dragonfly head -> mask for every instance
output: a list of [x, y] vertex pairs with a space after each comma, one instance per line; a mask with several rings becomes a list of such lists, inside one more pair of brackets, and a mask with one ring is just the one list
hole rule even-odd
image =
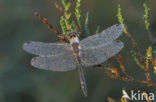
[[72, 31], [68, 34], [68, 38], [71, 44], [75, 43], [79, 43], [79, 40], [77, 35], [76, 32]]
[[72, 31], [70, 31], [68, 35], [68, 38], [71, 39], [77, 37], [77, 36], [76, 32]]

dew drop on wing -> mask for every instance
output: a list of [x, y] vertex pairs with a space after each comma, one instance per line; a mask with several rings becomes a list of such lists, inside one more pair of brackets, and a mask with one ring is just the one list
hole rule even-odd
[[89, 66], [96, 65], [100, 64], [104, 62], [116, 54], [123, 48], [124, 45], [121, 41], [117, 40], [119, 41], [114, 41], [110, 43], [109, 42], [106, 46], [105, 44], [100, 46], [94, 47], [93, 46], [90, 50], [89, 48], [87, 49], [82, 50], [84, 49], [82, 49], [81, 56], [82, 57], [80, 57], [82, 61], [82, 65], [85, 66]]
[[116, 39], [122, 34], [124, 30], [124, 26], [120, 24], [116, 24], [112, 26], [101, 32], [102, 33], [95, 34], [84, 39], [80, 41], [80, 46], [81, 44], [82, 49], [86, 49], [90, 47], [97, 46], [101, 44], [106, 44], [106, 46], [109, 42], [110, 43]]
[[46, 43], [40, 42], [30, 41], [23, 44], [23, 49], [27, 52], [35, 55], [44, 56], [54, 56], [66, 53], [69, 49], [70, 51], [70, 45], [67, 43]]
[[31, 63], [31, 65], [37, 68], [45, 70], [58, 71], [67, 71], [72, 70], [76, 68], [76, 63], [74, 55], [70, 52], [67, 53], [62, 55], [56, 56], [43, 57], [45, 56], [42, 57], [42, 56], [32, 58]]

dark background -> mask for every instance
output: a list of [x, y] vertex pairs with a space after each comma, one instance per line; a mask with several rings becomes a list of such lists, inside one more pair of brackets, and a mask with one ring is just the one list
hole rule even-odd
[[[130, 90], [134, 90], [137, 92], [138, 90], [156, 93], [155, 88], [147, 87], [147, 86], [132, 82], [125, 82], [109, 78], [104, 75], [104, 71], [105, 70], [91, 67], [84, 68], [84, 71], [87, 83], [88, 89], [88, 97], [85, 99], [81, 91], [78, 72], [77, 70], [66, 72], [56, 72], [40, 70], [30, 66], [30, 61], [33, 56], [25, 52], [22, 48], [23, 43], [26, 41], [31, 41], [56, 42], [60, 40], [40, 21], [34, 16], [34, 12], [37, 11], [43, 16], [47, 17], [49, 22], [60, 30], [59, 23], [60, 17], [61, 15], [55, 7], [54, 2], [61, 4], [61, 0], [0, 0], [0, 102], [105, 102], [105, 99], [109, 96], [119, 101], [122, 95], [122, 88], [126, 88], [128, 93]], [[146, 2], [151, 9], [150, 26], [152, 34], [156, 37], [155, 32], [156, 34], [156, 0], [150, 0], [147, 2], [144, 0], [83, 0], [81, 8], [83, 15], [83, 22], [85, 15], [86, 11], [89, 11], [91, 15], [89, 25], [89, 26], [93, 35], [98, 24], [101, 26], [101, 30], [106, 28], [114, 24], [118, 23], [116, 15], [117, 15], [117, 5], [121, 3], [122, 12], [129, 31], [137, 42], [142, 53], [145, 54], [145, 50], [151, 44], [148, 39], [144, 24], [142, 17], [144, 13], [143, 3]], [[130, 50], [132, 49], [130, 40], [123, 34], [119, 39], [125, 43], [125, 47], [123, 49], [120, 53], [124, 58], [123, 62], [126, 67], [126, 71], [132, 76], [137, 79], [145, 79], [144, 71], [135, 64], [131, 55]], [[151, 74], [152, 79], [156, 82], [155, 75]], [[75, 0], [73, 1], [72, 9], [75, 4]], [[151, 66], [151, 73], [153, 71]]]

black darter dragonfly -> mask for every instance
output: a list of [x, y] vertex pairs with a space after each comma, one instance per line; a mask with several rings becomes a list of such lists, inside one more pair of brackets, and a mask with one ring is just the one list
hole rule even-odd
[[123, 33], [124, 29], [124, 28], [121, 24], [117, 24], [108, 28], [100, 33], [90, 36], [80, 41], [74, 32], [70, 32], [70, 34], [68, 34], [69, 40], [70, 43], [48, 43], [38, 42], [32, 41], [24, 43], [23, 48], [27, 52], [38, 56], [31, 59], [31, 65], [37, 68], [46, 70], [57, 71], [61, 71], [59, 72], [65, 71], [69, 71], [78, 68], [80, 77], [80, 80], [81, 86], [84, 96], [87, 96], [87, 87], [82, 68], [82, 66], [89, 66], [96, 65], [100, 64], [119, 52], [123, 47], [124, 45], [121, 41], [117, 40], [114, 39], [116, 39]]

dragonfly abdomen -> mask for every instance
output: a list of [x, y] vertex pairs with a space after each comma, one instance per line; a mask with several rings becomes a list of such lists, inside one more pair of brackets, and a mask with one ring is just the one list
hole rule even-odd
[[85, 97], [87, 96], [87, 88], [85, 79], [82, 67], [81, 60], [79, 56], [75, 56], [75, 57], [77, 64], [79, 72], [80, 78], [80, 82], [82, 91]]

